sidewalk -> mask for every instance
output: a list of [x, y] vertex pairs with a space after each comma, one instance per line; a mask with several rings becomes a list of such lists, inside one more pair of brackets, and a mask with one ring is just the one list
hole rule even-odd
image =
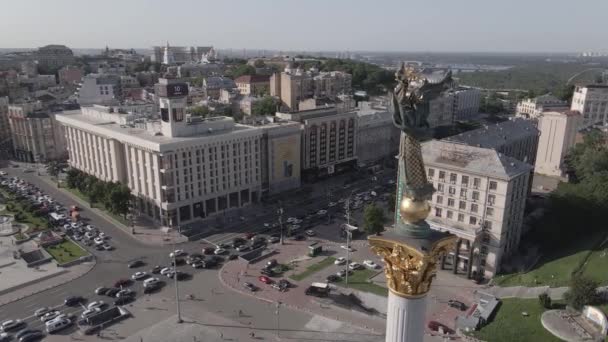
[[94, 207], [90, 207], [90, 204], [66, 189], [57, 187], [57, 184], [49, 176], [41, 175], [37, 178], [39, 178], [48, 184], [56, 188], [75, 202], [82, 207], [86, 208], [121, 229], [126, 235], [139, 241], [147, 245], [154, 246], [160, 246], [168, 244], [177, 244], [187, 242], [187, 239], [176, 231], [172, 230], [165, 232], [159, 227], [151, 225], [135, 225], [133, 228], [135, 234], [131, 234], [133, 230], [117, 220], [103, 210]]
[[495, 286], [484, 289], [483, 288], [483, 292], [489, 293], [499, 298], [538, 298], [539, 295], [543, 293], [548, 293], [553, 300], [562, 299], [565, 293], [568, 289], [568, 287], [549, 288], [549, 286], [531, 287], [518, 286], [510, 287], [501, 287]]

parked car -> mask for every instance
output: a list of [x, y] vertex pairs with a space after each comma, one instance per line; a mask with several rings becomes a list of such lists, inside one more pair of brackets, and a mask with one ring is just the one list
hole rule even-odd
[[280, 238], [275, 236], [271, 236], [273, 237], [270, 237], [268, 241], [271, 243], [278, 243], [280, 240]]
[[171, 267], [167, 267], [163, 268], [160, 272], [161, 275], [165, 275], [174, 271], [175, 270]]
[[231, 254], [228, 256], [228, 260], [233, 260], [238, 258], [238, 254]]
[[44, 337], [44, 333], [40, 331], [37, 331], [30, 333], [23, 336], [19, 339], [19, 342], [29, 342], [38, 341]]
[[129, 296], [127, 297], [121, 297], [115, 300], [114, 303], [115, 306], [118, 306], [127, 304], [135, 300], [134, 296]]
[[427, 323], [428, 328], [432, 331], [441, 332], [444, 334], [455, 334], [454, 330], [439, 322], [435, 321], [429, 321], [428, 325]]
[[213, 252], [216, 250], [212, 247], [206, 247], [202, 249], [202, 251], [204, 255], [208, 255], [213, 254]]
[[69, 296], [71, 297], [67, 297], [64, 301], [64, 304], [67, 306], [74, 306], [79, 304], [84, 301], [84, 298], [80, 296]]
[[149, 278], [143, 281], [143, 286], [146, 287], [153, 286], [159, 283], [161, 283], [160, 282], [159, 278]]
[[109, 251], [114, 249], [115, 248], [111, 245], [106, 243], [105, 242], [102, 246], [104, 250]]
[[266, 284], [271, 284], [274, 282], [268, 277], [263, 275], [258, 277], [259, 281], [260, 281]]
[[[47, 322], [46, 327], [46, 329], [47, 333], [51, 334], [66, 328], [72, 324], [72, 322], [69, 318], [65, 318], [57, 319], [50, 322]], [[35, 340], [34, 338], [31, 340]], [[42, 336], [44, 335], [39, 335]]]
[[107, 296], [111, 297], [115, 297], [115, 296], [120, 290], [120, 288], [111, 288], [104, 294]]
[[292, 287], [292, 285], [288, 280], [284, 279], [280, 279], [278, 283], [280, 287], [288, 288]]
[[88, 309], [82, 312], [81, 317], [83, 319], [87, 319], [96, 314], [100, 312], [102, 310], [99, 308], [95, 308], [91, 309]]
[[341, 245], [340, 248], [347, 250], [350, 252], [354, 252], [353, 251], [352, 247], [345, 245]]
[[249, 245], [240, 245], [236, 247], [236, 251], [241, 252], [245, 251], [251, 248], [250, 247]]
[[311, 237], [316, 235], [316, 233], [312, 230], [306, 230], [305, 233], [307, 236]]
[[177, 258], [171, 261], [171, 266], [179, 266], [185, 264], [185, 260], [182, 258]]
[[465, 311], [467, 308], [466, 304], [457, 300], [449, 300], [448, 303], [449, 306], [457, 309], [461, 311]]
[[158, 265], [155, 266], [155, 267], [151, 269], [150, 273], [154, 274], [158, 274], [162, 270], [162, 266]]
[[137, 260], [128, 264], [128, 268], [136, 268], [144, 265], [144, 262], [141, 260]]
[[94, 301], [90, 303], [87, 305], [87, 309], [92, 309], [97, 308], [101, 309], [102, 308], [106, 305], [104, 301], [100, 300], [98, 301]]
[[271, 277], [275, 275], [275, 273], [272, 269], [268, 268], [262, 268], [260, 271], [261, 274], [266, 276]]
[[248, 240], [254, 237], [257, 234], [254, 232], [249, 232], [245, 234], [245, 239]]
[[266, 268], [270, 268], [274, 267], [278, 265], [278, 263], [276, 259], [272, 259], [268, 261], [266, 265]]
[[30, 329], [26, 328], [19, 331], [14, 335], [15, 339], [19, 339], [26, 335], [37, 332], [41, 331], [40, 330], [34, 329]]
[[[336, 273], [336, 275], [339, 277], [345, 277], [346, 275], [347, 270], [341, 270]], [[353, 271], [352, 270], [348, 270], [348, 275], [352, 275], [353, 273]]]
[[[40, 317], [40, 319], [42, 322], [46, 322], [51, 320], [55, 318], [61, 314], [61, 312], [56, 310], [52, 311], [51, 311]], [[4, 329], [5, 331], [7, 330], [5, 329]]]
[[176, 249], [176, 250], [170, 253], [169, 256], [171, 258], [178, 257], [186, 254], [183, 250], [179, 249]]
[[193, 268], [202, 268], [204, 267], [204, 263], [203, 260], [199, 259], [195, 261], [190, 264]]
[[37, 309], [34, 313], [34, 314], [36, 317], [40, 317], [47, 313], [51, 311], [52, 309], [48, 307], [44, 307]]
[[223, 254], [227, 252], [228, 251], [222, 248], [218, 248], [214, 250], [214, 254], [216, 255], [220, 255]]
[[297, 241], [301, 241], [306, 239], [306, 237], [302, 235], [294, 235], [296, 236], [292, 236], [291, 239]]
[[132, 282], [130, 279], [124, 278], [125, 279], [121, 279], [117, 280], [114, 284], [114, 287], [120, 288], [122, 287], [129, 286], [133, 283]]
[[252, 292], [254, 292], [258, 290], [258, 289], [259, 288], [254, 285], [248, 282], [246, 282], [243, 284], [245, 288], [246, 288]]
[[134, 296], [135, 292], [129, 289], [124, 289], [122, 290], [121, 290], [117, 293], [116, 293], [115, 297], [118, 298], [125, 297], [129, 297]]
[[341, 279], [340, 278], [340, 277], [334, 274], [332, 274], [326, 277], [326, 281], [329, 283], [330, 282], [335, 282]]
[[232, 247], [235, 248], [246, 243], [246, 240], [242, 238], [238, 237], [232, 240]]

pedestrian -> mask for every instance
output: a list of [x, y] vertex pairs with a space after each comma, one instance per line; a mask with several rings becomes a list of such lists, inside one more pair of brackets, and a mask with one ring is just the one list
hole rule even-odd
[[252, 338], [255, 338], [255, 333], [254, 332], [250, 332], [249, 336]]

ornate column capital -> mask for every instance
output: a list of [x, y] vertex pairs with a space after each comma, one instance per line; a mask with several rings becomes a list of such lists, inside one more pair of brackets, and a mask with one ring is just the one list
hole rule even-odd
[[385, 274], [388, 286], [391, 292], [398, 296], [408, 298], [419, 298], [425, 296], [430, 289], [431, 284], [436, 272], [436, 268], [440, 257], [453, 249], [456, 243], [457, 237], [452, 235], [446, 236], [442, 234], [442, 236], [437, 236], [426, 243], [421, 244], [419, 239], [411, 239], [411, 241], [380, 236], [374, 236], [368, 238], [372, 250], [378, 255], [382, 257], [385, 263]]

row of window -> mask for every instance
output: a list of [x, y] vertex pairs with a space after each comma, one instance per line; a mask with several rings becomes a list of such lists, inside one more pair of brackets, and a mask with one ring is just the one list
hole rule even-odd
[[[456, 207], [456, 200], [453, 198], [448, 198], [445, 204], [449, 207]], [[479, 207], [478, 203], [471, 203], [469, 210], [474, 213], [478, 213]], [[458, 203], [458, 210], [467, 210], [467, 202], [460, 200]], [[444, 206], [444, 200], [442, 195], [438, 195], [436, 198], [436, 203]], [[494, 213], [494, 208], [488, 207], [486, 209], [486, 216], [492, 217]], [[488, 196], [493, 196], [492, 194]]]
[[[445, 210], [445, 216], [447, 219], [454, 220], [461, 223], [465, 223], [465, 219], [466, 217], [464, 213], [458, 213], [455, 216], [455, 212], [450, 210]], [[475, 216], [468, 216], [468, 224], [473, 225], [477, 225], [482, 222], [482, 220]], [[444, 212], [443, 208], [435, 208], [435, 217], [442, 218]], [[492, 222], [487, 220], [483, 221], [483, 222], [484, 227], [490, 230], [492, 229]]]
[[[460, 185], [464, 187], [468, 187], [470, 183], [470, 178], [466, 175], [462, 175], [460, 178]], [[458, 174], [454, 173], [449, 173], [449, 182], [452, 184], [457, 184]], [[445, 182], [446, 176], [447, 175], [446, 171], [439, 170], [438, 175], [439, 181]], [[475, 177], [473, 179], [472, 186], [475, 188], [479, 188], [481, 185], [481, 178]], [[428, 172], [428, 178], [432, 180], [435, 176], [435, 169], [429, 167]], [[489, 181], [489, 190], [497, 190], [497, 181]]]

